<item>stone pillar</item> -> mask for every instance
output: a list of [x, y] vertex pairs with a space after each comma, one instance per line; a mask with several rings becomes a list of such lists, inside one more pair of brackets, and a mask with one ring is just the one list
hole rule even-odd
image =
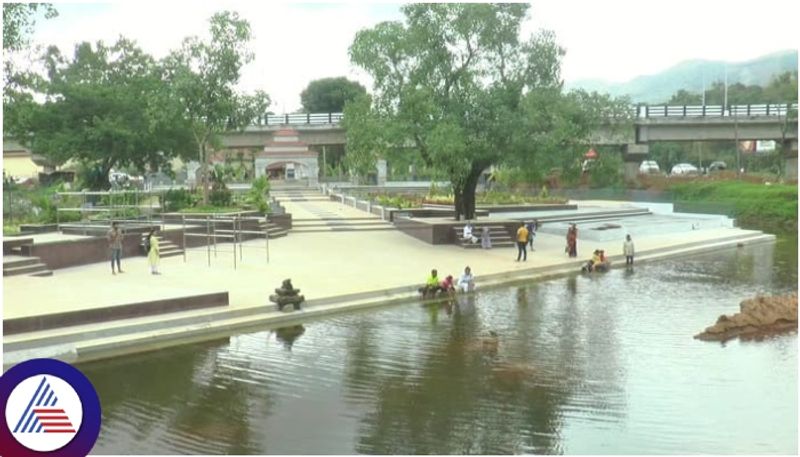
[[196, 161], [190, 161], [186, 163], [187, 174], [186, 183], [190, 186], [194, 186], [198, 185], [197, 174], [200, 168], [200, 163]]
[[383, 159], [379, 159], [376, 164], [377, 170], [377, 186], [385, 186], [387, 177], [387, 162]]
[[260, 157], [255, 159], [254, 163], [255, 173], [255, 177], [258, 178], [266, 174], [266, 168], [269, 164], [269, 159]]
[[793, 139], [784, 141], [783, 147], [785, 162], [785, 175], [787, 180], [798, 180], [798, 139]]
[[634, 181], [637, 177], [641, 161], [646, 160], [649, 153], [649, 144], [626, 144], [623, 148], [624, 174], [625, 181]]
[[308, 176], [308, 184], [310, 187], [314, 187], [318, 185], [319, 175], [319, 171], [318, 158], [309, 159], [306, 164]]

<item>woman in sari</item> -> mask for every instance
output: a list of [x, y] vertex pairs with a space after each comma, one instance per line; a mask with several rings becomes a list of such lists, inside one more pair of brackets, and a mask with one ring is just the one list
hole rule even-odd
[[571, 224], [568, 230], [567, 235], [567, 250], [569, 257], [577, 257], [577, 228], [575, 224]]

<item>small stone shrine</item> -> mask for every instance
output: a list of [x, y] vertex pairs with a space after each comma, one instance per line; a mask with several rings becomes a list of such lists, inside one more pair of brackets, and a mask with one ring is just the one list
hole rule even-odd
[[299, 295], [300, 289], [294, 289], [290, 279], [283, 280], [282, 287], [275, 289], [276, 294], [270, 295], [269, 298], [270, 301], [277, 304], [279, 310], [282, 310], [285, 305], [293, 305], [295, 310], [300, 310], [302, 301], [304, 302], [304, 295]]

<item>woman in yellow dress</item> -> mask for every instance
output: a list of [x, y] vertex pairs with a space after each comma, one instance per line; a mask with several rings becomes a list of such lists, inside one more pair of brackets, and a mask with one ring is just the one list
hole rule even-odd
[[151, 229], [150, 233], [149, 233], [147, 238], [149, 247], [148, 255], [148, 259], [150, 266], [152, 275], [161, 275], [158, 271], [158, 267], [160, 259], [160, 255], [158, 238], [155, 235], [155, 229]]

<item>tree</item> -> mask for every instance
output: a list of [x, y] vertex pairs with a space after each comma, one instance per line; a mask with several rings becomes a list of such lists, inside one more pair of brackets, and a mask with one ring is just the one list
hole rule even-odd
[[210, 20], [210, 39], [206, 42], [194, 37], [185, 39], [180, 50], [172, 53], [165, 60], [166, 78], [171, 87], [171, 97], [181, 106], [182, 114], [190, 125], [198, 160], [201, 166], [201, 184], [203, 192], [203, 204], [208, 204], [209, 182], [208, 160], [210, 149], [219, 142], [219, 135], [225, 131], [245, 128], [258, 115], [264, 113], [270, 102], [268, 96], [260, 90], [252, 95], [238, 93], [234, 88], [239, 80], [241, 67], [252, 60], [253, 56], [246, 48], [251, 36], [249, 23], [234, 12], [227, 11], [214, 14]]
[[355, 81], [351, 81], [344, 77], [338, 77], [336, 78], [325, 78], [312, 81], [301, 93], [301, 101], [304, 112], [311, 113], [343, 112], [346, 103], [353, 100], [362, 95], [366, 95], [366, 90], [362, 85]]
[[589, 111], [578, 105], [582, 98], [600, 102], [583, 94], [564, 96], [560, 76], [560, 59], [564, 51], [555, 44], [553, 34], [544, 31], [521, 42], [518, 32], [530, 6], [523, 4], [408, 4], [402, 8], [406, 22], [385, 22], [358, 33], [350, 49], [351, 60], [372, 75], [375, 91], [372, 112], [383, 128], [372, 133], [387, 140], [372, 143], [402, 145], [407, 141], [413, 143], [426, 162], [440, 169], [448, 176], [454, 192], [456, 217], [474, 218], [475, 191], [479, 177], [488, 166], [506, 163], [529, 165], [535, 156], [535, 168], [544, 169], [551, 162], [573, 161], [574, 145], [585, 141]]
[[33, 30], [33, 27], [36, 21], [35, 16], [39, 10], [43, 10], [45, 18], [52, 18], [57, 16], [57, 11], [50, 3], [3, 3], [3, 47], [4, 51], [15, 51], [20, 50], [27, 46], [29, 37]]
[[115, 167], [130, 166], [143, 171], [148, 167], [154, 169], [167, 166], [170, 158], [187, 153], [186, 146], [191, 144], [187, 126], [180, 117], [169, 118], [167, 113], [175, 111], [162, 104], [159, 95], [167, 92], [154, 59], [140, 50], [133, 42], [121, 37], [114, 45], [82, 43], [77, 45], [71, 58], [66, 57], [55, 47], [50, 47], [42, 57], [46, 74], [37, 78], [31, 89], [45, 100], [40, 103], [31, 97], [18, 101], [13, 108], [15, 120], [11, 134], [36, 153], [42, 154], [57, 165], [71, 159], [81, 161], [91, 170], [89, 186], [94, 189], [107, 188], [109, 171]]
[[5, 56], [3, 61], [4, 73], [3, 104], [4, 117], [3, 122], [5, 131], [11, 131], [17, 121], [17, 113], [14, 107], [19, 103], [23, 105], [31, 100], [30, 93], [26, 93], [26, 87], [30, 84], [31, 76], [27, 71], [18, 71], [13, 64], [12, 56], [15, 52], [26, 48], [29, 44], [29, 38], [33, 31], [37, 13], [43, 9], [45, 18], [54, 18], [58, 13], [50, 3], [3, 3], [3, 48]]

